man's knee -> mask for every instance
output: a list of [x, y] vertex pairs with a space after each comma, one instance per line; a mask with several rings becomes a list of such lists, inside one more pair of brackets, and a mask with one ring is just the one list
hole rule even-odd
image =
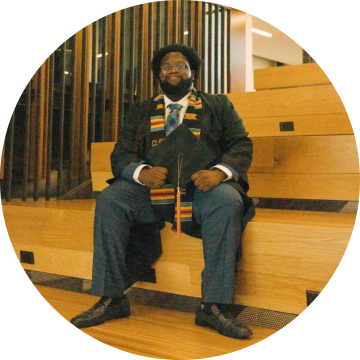
[[224, 210], [230, 215], [230, 212], [237, 216], [241, 216], [243, 212], [243, 204], [242, 197], [236, 189], [230, 185], [225, 183], [222, 183], [210, 191], [205, 193], [198, 190], [196, 191], [194, 199], [194, 211], [202, 213], [202, 214], [211, 213], [215, 211]]
[[96, 198], [96, 204], [99, 205], [103, 205], [108, 203], [112, 201], [116, 198], [116, 192], [112, 184], [101, 191], [99, 195]]
[[232, 186], [226, 183], [222, 183], [216, 187], [208, 192], [202, 193], [200, 196], [205, 203], [213, 204], [217, 204], [220, 206], [227, 206], [232, 205], [237, 206], [242, 206], [242, 200], [241, 196], [237, 190]]
[[97, 205], [107, 205], [116, 202], [126, 203], [130, 203], [134, 202], [134, 198], [136, 198], [136, 194], [139, 194], [139, 189], [137, 189], [137, 185], [124, 180], [116, 182], [107, 187], [103, 190], [101, 192], [96, 199]]

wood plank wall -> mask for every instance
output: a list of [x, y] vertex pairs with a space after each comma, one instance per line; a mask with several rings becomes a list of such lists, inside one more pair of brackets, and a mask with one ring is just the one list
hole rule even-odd
[[[155, 50], [171, 43], [181, 43], [194, 47], [207, 66], [199, 76], [197, 88], [211, 93], [220, 93], [230, 84], [228, 68], [229, 48], [230, 10], [210, 3], [175, 0], [150, 3], [125, 9], [98, 20], [81, 30], [66, 41], [44, 62], [29, 83], [28, 91], [24, 91], [14, 113], [14, 135], [12, 141], [8, 133], [5, 142], [14, 141], [14, 152], [11, 165], [5, 155], [2, 168], [2, 176], [8, 175], [9, 190], [13, 180], [6, 168], [16, 177], [20, 175], [22, 183], [22, 197], [24, 201], [31, 197], [36, 200], [43, 195], [42, 189], [46, 186], [46, 199], [53, 197], [60, 197], [90, 178], [90, 146], [92, 142], [117, 140], [120, 125], [130, 106], [136, 101], [141, 101], [156, 94], [159, 90], [152, 77], [150, 61]], [[210, 42], [215, 44], [220, 51], [208, 51]], [[15, 196], [9, 191], [8, 201]], [[26, 134], [26, 123], [30, 134]], [[55, 187], [56, 193], [50, 192]]]

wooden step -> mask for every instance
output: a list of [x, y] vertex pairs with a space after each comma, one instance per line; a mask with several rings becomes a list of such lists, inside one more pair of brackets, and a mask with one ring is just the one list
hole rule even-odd
[[261, 69], [256, 69], [254, 72], [254, 88], [257, 90], [263, 90], [294, 87], [303, 86], [310, 86], [327, 84], [331, 84], [330, 80], [322, 70], [319, 65], [315, 63], [306, 64], [276, 67], [272, 67]]
[[281, 89], [239, 93], [229, 93], [227, 95], [234, 105], [240, 116], [244, 121], [248, 119], [261, 117], [298, 116], [329, 114], [342, 114], [346, 113], [344, 106], [338, 94], [332, 85], [318, 85], [314, 86], [309, 86]]
[[[256, 217], [250, 222], [243, 236], [243, 260], [239, 263], [236, 287], [236, 303], [266, 309], [298, 314], [306, 308], [306, 290], [321, 291], [330, 279], [341, 260], [351, 236], [355, 220], [356, 214], [258, 209]], [[42, 208], [41, 203], [4, 204], [3, 210], [8, 232], [17, 255], [20, 260], [20, 251], [34, 252], [35, 264], [22, 264], [25, 269], [40, 271], [91, 280], [92, 258], [92, 231], [94, 211], [94, 200], [76, 201], [73, 209], [70, 201], [44, 203]], [[162, 232], [163, 254], [155, 266], [157, 283], [138, 282], [133, 286], [145, 289], [196, 297], [200, 297], [201, 272], [204, 266], [201, 240], [185, 235], [179, 241], [168, 224]]]
[[[250, 187], [249, 196], [254, 197], [294, 199], [338, 200], [359, 201], [359, 185], [360, 181], [358, 153], [354, 135], [323, 135], [321, 136], [254, 137], [253, 140], [254, 149], [252, 166], [249, 170], [249, 179]], [[93, 158], [91, 164], [93, 191], [102, 191], [107, 185], [106, 180], [112, 177], [110, 162], [110, 155], [115, 143], [92, 143], [92, 150]]]
[[23, 264], [23, 268], [27, 269], [86, 279], [91, 279], [92, 259], [93, 246], [92, 241], [95, 200], [47, 201], [42, 200], [37, 202], [12, 202], [8, 204], [3, 204], [4, 217], [9, 235], [19, 259], [20, 259], [20, 251], [33, 252], [35, 264]]

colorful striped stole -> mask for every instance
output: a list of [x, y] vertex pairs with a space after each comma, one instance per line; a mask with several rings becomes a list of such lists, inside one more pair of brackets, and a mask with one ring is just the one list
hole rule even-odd
[[[165, 137], [165, 119], [164, 98], [164, 94], [160, 94], [153, 99], [155, 104], [154, 109], [150, 117], [150, 134], [152, 147], [158, 146]], [[174, 214], [173, 230], [176, 231], [176, 224], [177, 218], [175, 209], [176, 205], [176, 188], [177, 184], [165, 184], [159, 189], [150, 189], [151, 204], [158, 208], [162, 206]], [[199, 139], [201, 134], [201, 121], [198, 120], [200, 112], [202, 109], [202, 101], [196, 90], [194, 88], [190, 96], [188, 106], [183, 121], [184, 124], [188, 127], [195, 137]], [[181, 189], [180, 217], [182, 225], [188, 223], [192, 223], [192, 200], [194, 187], [193, 184], [189, 184], [186, 189]]]

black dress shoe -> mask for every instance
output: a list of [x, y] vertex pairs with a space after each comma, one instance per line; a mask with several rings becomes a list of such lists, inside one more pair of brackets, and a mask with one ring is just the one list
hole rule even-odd
[[124, 318], [130, 316], [130, 305], [129, 301], [126, 297], [119, 302], [115, 304], [112, 298], [101, 298], [93, 307], [77, 316], [73, 318], [70, 322], [75, 326], [79, 328], [83, 328], [90, 327], [102, 324], [110, 320], [121, 318]]
[[214, 329], [219, 333], [225, 336], [238, 339], [244, 339], [249, 337], [252, 333], [251, 329], [250, 329], [226, 311], [220, 307], [222, 305], [210, 304], [204, 310], [200, 305], [196, 311], [195, 324], [200, 326], [207, 327]]

